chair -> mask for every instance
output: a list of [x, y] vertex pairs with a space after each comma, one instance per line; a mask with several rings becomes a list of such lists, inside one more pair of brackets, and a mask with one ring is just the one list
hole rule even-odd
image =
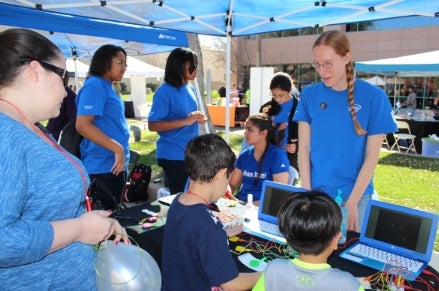
[[297, 170], [294, 167], [290, 166], [289, 169], [289, 175], [288, 184], [294, 186], [298, 183], [299, 179], [299, 174]]
[[[417, 152], [415, 146], [415, 140], [416, 136], [412, 134], [411, 133], [409, 125], [406, 121], [398, 120], [397, 121], [398, 132], [393, 133], [395, 139], [395, 143], [392, 145], [391, 149], [392, 151], [396, 145], [398, 151], [401, 152], [403, 151], [401, 150], [405, 150], [405, 154], [412, 150], [416, 155]], [[399, 141], [406, 141], [408, 145], [400, 145]]]
[[384, 146], [388, 149], [390, 149], [390, 145], [387, 138], [387, 134], [386, 136], [385, 134], [382, 142], [382, 146]]

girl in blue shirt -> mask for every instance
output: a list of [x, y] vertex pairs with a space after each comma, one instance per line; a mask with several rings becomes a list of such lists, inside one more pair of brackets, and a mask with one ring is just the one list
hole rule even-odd
[[[103, 182], [114, 197], [117, 205], [121, 200], [122, 192], [126, 182], [126, 174], [129, 158], [129, 128], [124, 112], [124, 105], [118, 94], [114, 91], [112, 83], [122, 79], [127, 67], [125, 50], [120, 47], [108, 44], [100, 47], [93, 56], [90, 67], [89, 75], [77, 97], [77, 114], [76, 127], [78, 131], [84, 138], [80, 147], [82, 160], [89, 174], [91, 180], [95, 178]], [[115, 205], [103, 205], [108, 209], [113, 208]]]
[[188, 178], [184, 169], [184, 151], [188, 142], [193, 138], [198, 136], [198, 123], [204, 124], [207, 120], [203, 112], [198, 110], [198, 106], [194, 88], [190, 82], [194, 80], [196, 76], [198, 63], [197, 56], [193, 51], [187, 48], [177, 48], [172, 51], [168, 57], [165, 69], [165, 83], [160, 86], [154, 95], [151, 109], [148, 118], [148, 130], [158, 132], [157, 148], [156, 155], [158, 165], [163, 168], [165, 180], [165, 185], [168, 186], [171, 194], [175, 194], [183, 191]]
[[245, 127], [245, 131], [244, 135], [247, 142], [251, 146], [242, 152], [238, 158], [229, 183], [232, 193], [235, 189], [239, 189], [237, 198], [243, 201], [247, 201], [247, 194], [253, 194], [253, 200], [258, 202], [260, 198], [263, 180], [268, 180], [287, 184], [289, 176], [289, 162], [285, 150], [277, 146], [274, 131], [271, 120], [265, 113], [259, 113], [253, 115], [248, 118]]
[[324, 32], [313, 45], [313, 66], [322, 78], [322, 82], [307, 87], [302, 91], [301, 98], [293, 119], [299, 122], [299, 169], [302, 187], [308, 189], [319, 188], [334, 198], [340, 190], [343, 196], [345, 205], [348, 210], [348, 230], [360, 231], [366, 205], [374, 191], [372, 180], [373, 174], [379, 158], [379, 153], [384, 135], [397, 130], [392, 109], [387, 96], [383, 90], [364, 81], [355, 78], [348, 38], [345, 34], [337, 30]]

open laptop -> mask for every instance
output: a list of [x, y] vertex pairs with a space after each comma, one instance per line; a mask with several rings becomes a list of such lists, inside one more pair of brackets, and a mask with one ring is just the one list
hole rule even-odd
[[438, 222], [438, 217], [436, 214], [378, 201], [374, 200], [370, 200], [366, 209], [366, 213], [358, 242], [348, 248], [339, 255], [341, 257], [380, 271], [385, 271], [392, 274], [397, 274], [409, 280], [414, 280], [426, 267], [431, 258]]
[[278, 243], [282, 244], [286, 244], [286, 241], [281, 233], [279, 232], [277, 214], [281, 206], [288, 197], [294, 192], [303, 192], [308, 190], [290, 185], [265, 180], [262, 185], [262, 190], [257, 214], [250, 218], [250, 220], [244, 224], [244, 231], [253, 235], [264, 238], [264, 239], [273, 240]]

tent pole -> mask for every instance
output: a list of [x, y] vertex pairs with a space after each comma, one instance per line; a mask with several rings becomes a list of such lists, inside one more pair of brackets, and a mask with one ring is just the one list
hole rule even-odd
[[[199, 85], [197, 78], [195, 78], [194, 81], [195, 88], [197, 97], [197, 101], [199, 105], [198, 107], [203, 111], [204, 111], [204, 106], [202, 106], [203, 102], [203, 100], [200, 92]], [[205, 131], [206, 135], [208, 133], [210, 133], [209, 130], [208, 122], [206, 120], [206, 123], [204, 123]], [[204, 113], [207, 115], [205, 111]]]
[[230, 126], [229, 122], [230, 116], [230, 97], [231, 69], [230, 71], [231, 63], [231, 39], [230, 35], [227, 35], [226, 50], [226, 102], [225, 106], [226, 110], [225, 119], [225, 140], [229, 145], [229, 132]]
[[77, 67], [77, 62], [76, 57], [74, 57], [75, 73], [75, 90], [77, 93], [78, 89], [78, 78], [77, 73], [78, 75], [77, 70], [78, 72]]

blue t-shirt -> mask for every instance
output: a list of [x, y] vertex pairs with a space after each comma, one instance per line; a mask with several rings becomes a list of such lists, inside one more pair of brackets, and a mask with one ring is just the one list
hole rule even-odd
[[[80, 217], [85, 211], [85, 188], [82, 175], [73, 163], [51, 144], [21, 124], [5, 115], [0, 113], [0, 169], [0, 176], [3, 177], [0, 189], [0, 240], [2, 244], [0, 251], [0, 290], [96, 290], [94, 266], [95, 253], [92, 246], [78, 242], [74, 242], [54, 252], [47, 254], [54, 239], [54, 230], [49, 222]], [[81, 162], [75, 157], [70, 157], [82, 168]], [[88, 173], [83, 169], [84, 177], [88, 185]]]
[[[113, 88], [112, 83], [102, 77], [94, 76], [90, 76], [85, 82], [76, 99], [78, 116], [84, 115], [95, 116], [94, 125], [98, 127], [102, 132], [112, 139], [120, 143], [124, 149], [126, 158], [126, 169], [129, 161], [129, 138], [130, 134], [128, 124], [125, 115], [124, 104]], [[93, 174], [110, 173], [115, 160], [113, 152], [85, 138], [84, 138], [80, 146], [81, 154], [81, 159], [89, 174]]]
[[[273, 123], [277, 124], [278, 123], [285, 123], [289, 124], [289, 116], [291, 112], [293, 104], [293, 97], [288, 101], [282, 104], [280, 104], [281, 109], [279, 113], [273, 117]], [[285, 134], [283, 139], [280, 143], [279, 145], [282, 149], [288, 142], [288, 124], [284, 131]], [[278, 132], [275, 133], [278, 134]]]
[[[254, 157], [254, 147], [252, 146], [243, 151], [238, 157], [236, 164], [236, 167], [242, 171], [242, 186], [237, 195], [237, 198], [243, 201], [247, 201], [247, 194], [253, 194], [254, 202], [260, 199], [262, 188], [262, 184], [264, 180], [273, 180], [273, 175], [289, 171], [289, 162], [285, 151], [277, 146], [270, 143], [269, 144], [265, 154], [260, 172], [258, 171], [259, 167], [258, 162]], [[259, 172], [259, 180], [257, 177]]]
[[[155, 121], [176, 120], [186, 118], [192, 112], [198, 109], [194, 87], [189, 82], [181, 87], [177, 88], [165, 82], [157, 90], [154, 95], [151, 109], [148, 118], [149, 121]], [[184, 151], [188, 142], [198, 135], [198, 122], [192, 124], [171, 130], [158, 132], [159, 136], [157, 143], [156, 155], [157, 159], [177, 160], [184, 161]]]
[[239, 273], [235, 262], [232, 257], [228, 244], [227, 236], [222, 223], [215, 217], [212, 214], [205, 204], [197, 204], [188, 206], [182, 204], [178, 201], [180, 196], [179, 194], [174, 200], [167, 214], [167, 221], [164, 230], [162, 253], [162, 271], [163, 283], [162, 290], [203, 290], [210, 291], [212, 287], [217, 286], [238, 277]]
[[[322, 82], [304, 89], [293, 120], [306, 122], [311, 126], [310, 149], [311, 175], [311, 188], [318, 188], [336, 198], [338, 188], [346, 200], [351, 192], [365, 158], [365, 154], [368, 136], [393, 132], [397, 130], [396, 124], [392, 109], [388, 98], [383, 90], [364, 81], [355, 79], [354, 96], [357, 118], [362, 127], [367, 131], [366, 135], [360, 136], [356, 133], [349, 109], [347, 90], [337, 91], [325, 86]], [[363, 194], [374, 194], [372, 178]]]

